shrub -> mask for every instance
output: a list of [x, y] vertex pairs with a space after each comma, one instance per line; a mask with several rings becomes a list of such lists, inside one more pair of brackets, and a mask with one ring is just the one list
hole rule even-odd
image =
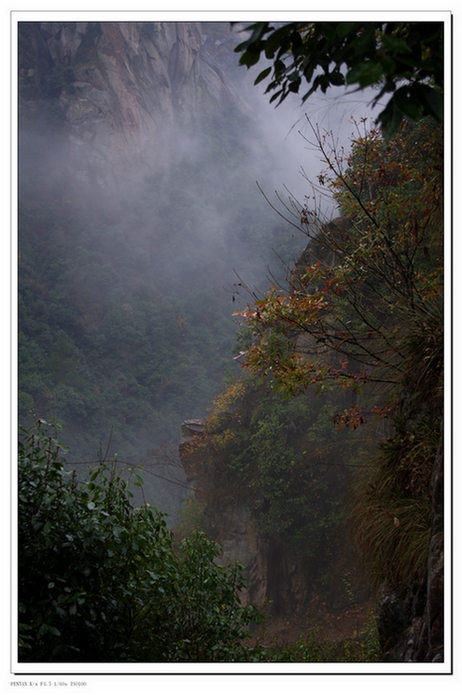
[[201, 661], [221, 661], [246, 660], [248, 650], [241, 645], [247, 626], [256, 616], [253, 607], [241, 607], [238, 595], [244, 585], [242, 566], [222, 567], [214, 563], [220, 548], [199, 531], [183, 540], [178, 551], [174, 548], [172, 532], [168, 528], [162, 513], [147, 505], [135, 509], [130, 500], [129, 483], [117, 472], [115, 463], [100, 462], [85, 481], [77, 481], [76, 474], [65, 469], [60, 443], [50, 432], [46, 422], [38, 420], [34, 429], [23, 430], [19, 447], [18, 543], [19, 575], [19, 660], [28, 662]]

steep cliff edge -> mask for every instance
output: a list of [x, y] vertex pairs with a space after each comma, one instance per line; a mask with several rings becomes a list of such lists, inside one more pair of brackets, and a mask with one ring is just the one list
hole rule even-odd
[[251, 604], [263, 607], [268, 597], [268, 575], [270, 570], [267, 545], [261, 537], [244, 491], [240, 496], [231, 498], [225, 493], [217, 497], [214, 468], [204, 467], [201, 448], [197, 448], [205, 436], [205, 420], [188, 420], [182, 423], [182, 437], [179, 447], [180, 458], [189, 485], [194, 492], [194, 501], [199, 504], [204, 511], [204, 525], [209, 536], [220, 543], [222, 551], [220, 561], [225, 565], [236, 562], [242, 563], [246, 570], [246, 576], [250, 584], [241, 597], [245, 605]]

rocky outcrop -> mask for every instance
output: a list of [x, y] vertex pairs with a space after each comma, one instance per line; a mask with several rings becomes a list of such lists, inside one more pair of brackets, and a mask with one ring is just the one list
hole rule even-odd
[[196, 500], [205, 508], [205, 524], [208, 535], [220, 544], [222, 550], [219, 561], [226, 565], [237, 561], [245, 566], [247, 579], [250, 581], [250, 585], [240, 598], [245, 605], [251, 604], [262, 606], [266, 598], [267, 590], [267, 553], [265, 545], [260, 540], [256, 525], [243, 494], [240, 499], [228, 500], [225, 493], [220, 501], [211, 492], [214, 488], [213, 471], [204, 466], [201, 451], [197, 444], [205, 435], [204, 420], [188, 420], [182, 423], [181, 432], [182, 436], [179, 448], [180, 458], [188, 483], [194, 491]]
[[[182, 423], [181, 430], [181, 438], [179, 446], [179, 454], [188, 485], [194, 490], [197, 497], [202, 501], [204, 498], [200, 488], [198, 489], [199, 482], [204, 480], [204, 473], [202, 469], [202, 461], [200, 453], [195, 445], [204, 435], [204, 420], [200, 419], [187, 420]], [[206, 486], [208, 481], [204, 481]]]
[[41, 123], [50, 125], [50, 110], [54, 116], [52, 127], [56, 135], [58, 123], [61, 133], [61, 143], [78, 179], [104, 187], [117, 180], [120, 186], [137, 181], [143, 176], [161, 171], [169, 164], [172, 155], [169, 145], [175, 127], [193, 123], [201, 107], [225, 109], [232, 104], [243, 107], [243, 103], [221, 69], [203, 47], [205, 40], [200, 23], [166, 22], [38, 22], [19, 24], [19, 65], [20, 119], [22, 130], [37, 129]]
[[255, 521], [243, 495], [240, 499], [227, 500], [224, 494], [222, 500], [213, 499], [210, 494], [213, 489], [213, 472], [204, 467], [201, 452], [196, 445], [205, 435], [204, 420], [188, 420], [182, 423], [179, 450], [180, 458], [188, 484], [194, 491], [196, 501], [206, 509], [205, 524], [208, 535], [220, 544], [222, 551], [218, 561], [226, 565], [237, 561], [246, 567], [246, 576], [250, 584], [240, 597], [244, 604], [262, 606], [267, 598], [267, 577], [268, 557], [266, 545], [262, 541], [256, 527]]

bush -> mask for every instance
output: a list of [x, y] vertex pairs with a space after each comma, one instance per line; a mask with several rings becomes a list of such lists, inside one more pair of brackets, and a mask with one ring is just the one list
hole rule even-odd
[[115, 465], [102, 462], [91, 472], [87, 481], [78, 481], [75, 472], [66, 471], [60, 443], [49, 432], [48, 424], [39, 420], [34, 429], [22, 430], [19, 446], [18, 544], [19, 568], [19, 660], [30, 662], [199, 661], [223, 661], [246, 660], [249, 652], [240, 642], [247, 635], [246, 627], [256, 616], [253, 607], [241, 607], [239, 595], [244, 585], [242, 566], [222, 567], [214, 563], [220, 548], [199, 531], [183, 540], [178, 551], [174, 548], [172, 532], [168, 529], [163, 514], [148, 505], [138, 508], [132, 506], [128, 482], [123, 480]]

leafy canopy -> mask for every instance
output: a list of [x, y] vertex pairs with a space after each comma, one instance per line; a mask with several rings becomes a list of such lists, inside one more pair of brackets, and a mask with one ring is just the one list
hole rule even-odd
[[373, 100], [374, 105], [387, 95], [391, 97], [377, 119], [386, 135], [391, 136], [405, 117], [415, 120], [428, 115], [441, 122], [442, 117], [443, 61], [443, 23], [413, 22], [339, 22], [291, 22], [274, 27], [268, 22], [257, 22], [247, 27], [251, 32], [250, 37], [238, 45], [234, 51], [242, 53], [239, 62], [249, 68], [264, 58], [272, 62], [256, 78], [255, 85], [271, 76], [265, 93], [273, 92], [270, 102], [277, 100], [279, 104], [291, 93], [298, 93], [305, 82], [309, 88], [302, 96], [302, 102], [319, 89], [325, 93], [329, 86], [356, 85], [361, 89], [372, 86], [379, 90]]

